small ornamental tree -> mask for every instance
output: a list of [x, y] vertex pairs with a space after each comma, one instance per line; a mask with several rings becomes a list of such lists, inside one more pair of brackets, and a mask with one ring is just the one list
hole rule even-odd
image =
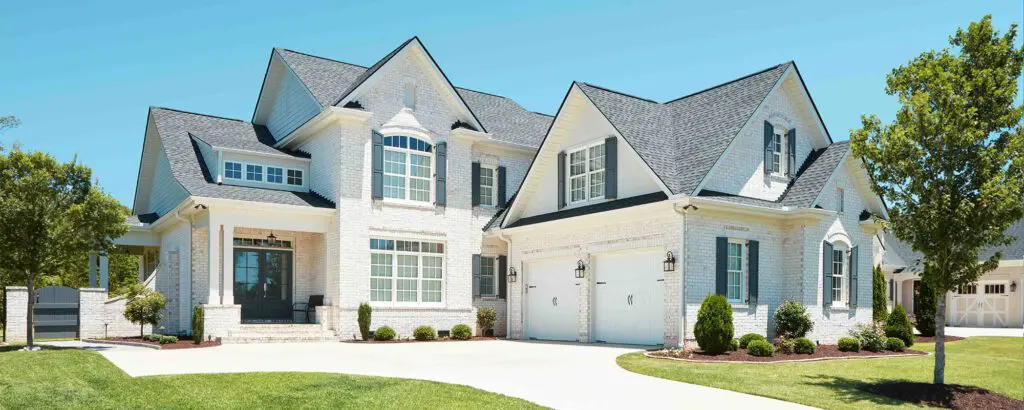
[[694, 334], [700, 348], [704, 351], [711, 354], [721, 354], [728, 350], [734, 335], [732, 312], [731, 307], [726, 298], [721, 295], [709, 295], [704, 299], [698, 312], [697, 321], [694, 328]]
[[888, 317], [885, 323], [884, 332], [887, 337], [893, 337], [901, 339], [906, 347], [912, 346], [914, 342], [914, 335], [913, 328], [909, 320], [903, 307], [897, 304]]
[[945, 384], [945, 293], [972, 282], [997, 267], [1002, 256], [1000, 251], [984, 259], [981, 251], [987, 247], [1008, 245], [1014, 239], [1005, 233], [1010, 225], [1024, 216], [1024, 107], [1017, 100], [1024, 58], [1024, 48], [1017, 44], [1017, 24], [1012, 24], [1004, 35], [993, 28], [990, 15], [957, 31], [948, 40], [956, 50], [927, 51], [891, 72], [886, 79], [886, 93], [897, 97], [900, 105], [891, 123], [885, 124], [874, 115], [862, 117], [862, 127], [851, 132], [850, 140], [854, 155], [863, 159], [876, 192], [890, 204], [888, 225], [895, 237], [910, 244], [913, 250], [921, 253], [924, 270], [922, 280], [932, 286], [937, 294], [934, 384]]
[[127, 296], [129, 300], [126, 306], [123, 314], [125, 318], [131, 322], [140, 326], [140, 337], [144, 335], [144, 325], [149, 324], [156, 327], [163, 316], [161, 310], [166, 306], [166, 299], [161, 293], [145, 287], [141, 284], [136, 284], [129, 292]]
[[873, 306], [873, 320], [876, 322], [886, 321], [888, 306], [886, 295], [886, 280], [879, 264], [873, 268], [872, 282], [873, 290], [872, 296]]
[[495, 309], [491, 308], [480, 308], [477, 312], [477, 323], [482, 335], [487, 336], [489, 331], [493, 329], [497, 319], [497, 314]]
[[936, 335], [936, 294], [933, 288], [925, 282], [921, 281], [915, 295], [914, 304], [915, 326], [922, 336], [931, 337]]

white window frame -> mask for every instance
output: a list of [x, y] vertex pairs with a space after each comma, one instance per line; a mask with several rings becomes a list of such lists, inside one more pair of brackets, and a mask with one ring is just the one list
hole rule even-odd
[[[226, 160], [222, 164], [222, 174], [225, 179], [239, 180], [240, 181], [244, 180], [245, 174], [245, 165], [243, 162]], [[237, 178], [228, 175], [227, 165], [230, 163], [239, 165], [239, 174]]]
[[[444, 242], [406, 238], [402, 239], [379, 236], [374, 236], [370, 239], [393, 241], [395, 249], [390, 250], [374, 249], [367, 243], [372, 262], [373, 254], [391, 255], [391, 266], [390, 287], [391, 297], [389, 301], [379, 301], [372, 300], [373, 289], [372, 284], [373, 279], [382, 279], [382, 277], [372, 275], [370, 271], [367, 272], [369, 282], [367, 298], [372, 306], [409, 307], [443, 307], [446, 300], [446, 289], [448, 277], [446, 255], [449, 246]], [[399, 256], [417, 256], [417, 272], [416, 283], [417, 301], [413, 302], [407, 301], [398, 301], [398, 279], [411, 279], [398, 277], [398, 262]], [[441, 279], [424, 278], [424, 256], [441, 258]], [[424, 282], [440, 282], [440, 301], [428, 302], [423, 302], [424, 288]], [[398, 251], [397, 246], [397, 241], [420, 242], [421, 251]], [[422, 252], [422, 243], [430, 243], [442, 245], [445, 251], [441, 253]], [[371, 271], [373, 265], [371, 261]]]
[[[590, 169], [590, 149], [599, 146], [604, 146], [605, 142], [602, 138], [600, 141], [577, 146], [570, 149], [566, 150], [565, 173], [566, 178], [565, 185], [567, 201], [570, 205], [602, 200], [604, 199], [607, 191], [607, 152], [604, 152], [604, 159], [603, 166], [599, 169]], [[572, 176], [572, 154], [583, 152], [584, 173], [577, 176]], [[583, 178], [584, 182], [584, 195], [583, 199], [573, 200], [572, 193], [573, 189], [572, 184], [573, 178]], [[602, 192], [600, 196], [591, 196], [591, 179], [593, 175], [601, 172], [602, 184]]]
[[[284, 185], [286, 180], [286, 168], [278, 166], [268, 165], [264, 167], [265, 182], [269, 184], [276, 185]], [[270, 179], [270, 169], [281, 170], [280, 178], [281, 176], [281, 182], [272, 182]]]
[[[785, 175], [786, 171], [784, 168], [788, 166], [785, 156], [786, 133], [785, 129], [781, 127], [773, 127], [774, 152], [772, 152], [773, 170], [772, 174], [777, 175]], [[777, 168], [775, 162], [777, 161]]]
[[840, 187], [836, 187], [836, 211], [840, 214], [845, 213], [845, 192], [844, 188]]
[[[748, 287], [747, 285], [748, 279], [748, 241], [744, 239], [734, 238], [728, 238], [727, 255], [726, 295], [728, 302], [732, 304], [739, 304], [746, 303], [747, 299]], [[739, 262], [740, 267], [738, 271], [729, 268], [729, 261], [732, 257], [729, 252], [731, 245], [738, 245], [740, 249]], [[729, 298], [729, 288], [738, 286], [738, 298]], [[739, 273], [739, 283], [734, 285], [729, 278], [735, 273]]]
[[[253, 163], [244, 163], [244, 167], [243, 174], [244, 181], [253, 182], [265, 182], [265, 166], [261, 164]], [[255, 168], [259, 168], [259, 179], [249, 179], [249, 168], [250, 166]]]
[[[498, 175], [497, 166], [491, 166], [480, 164], [480, 184], [479, 188], [480, 192], [480, 206], [485, 207], [490, 207], [492, 208], [496, 206], [498, 185], [497, 183]], [[488, 170], [492, 173], [490, 179], [491, 185], [484, 185], [484, 170]], [[485, 201], [484, 190], [486, 187], [490, 192], [489, 197], [489, 201]]]
[[[292, 168], [287, 168], [284, 172], [284, 178], [283, 183], [289, 186], [300, 187], [305, 186], [305, 179], [306, 171], [302, 169]], [[289, 176], [287, 175], [289, 171], [294, 171], [299, 173], [298, 177], [301, 183], [299, 184], [293, 184], [288, 181]]]
[[[386, 196], [387, 187], [383, 190], [385, 191], [384, 200], [390, 202], [403, 202], [411, 204], [433, 204], [435, 196], [435, 185], [434, 181], [435, 169], [434, 149], [436, 148], [436, 144], [431, 143], [429, 139], [414, 135], [406, 134], [396, 134], [394, 135], [385, 135], [384, 137], [396, 138], [405, 137], [410, 139], [414, 138], [422, 141], [431, 146], [431, 151], [427, 152], [408, 148], [395, 147], [388, 145], [383, 145], [384, 154], [383, 163], [383, 177], [391, 176], [404, 178], [404, 194], [402, 198], [397, 198]], [[388, 172], [386, 156], [389, 151], [403, 154], [405, 157], [405, 174], [401, 175]], [[414, 177], [411, 174], [412, 168], [411, 159], [411, 155], [417, 155], [426, 157], [428, 165], [428, 177]], [[411, 180], [414, 178], [421, 180], [426, 180], [428, 185], [428, 196], [426, 200], [419, 200], [411, 199]]]
[[[848, 271], [851, 253], [845, 246], [838, 243], [833, 243], [832, 274], [832, 283], [828, 284], [830, 287], [830, 296], [832, 299], [832, 306], [837, 307], [846, 307], [848, 301], [849, 271]], [[835, 296], [837, 289], [835, 285], [837, 276], [839, 280], [838, 299]], [[836, 258], [837, 253], [842, 259], [837, 262]]]
[[[499, 289], [498, 274], [499, 269], [497, 256], [485, 255], [481, 255], [480, 284], [480, 297], [487, 297], [492, 298], [498, 296]], [[493, 291], [489, 293], [485, 293], [483, 290], [483, 277], [489, 277], [492, 279]], [[484, 260], [490, 261], [492, 270], [489, 274], [485, 274], [484, 270], [485, 266]]]

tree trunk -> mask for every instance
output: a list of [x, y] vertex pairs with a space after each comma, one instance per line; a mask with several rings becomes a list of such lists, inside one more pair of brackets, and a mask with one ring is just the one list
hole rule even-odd
[[26, 345], [30, 351], [34, 346], [34, 310], [35, 300], [34, 275], [26, 270], [28, 300], [27, 307], [28, 307], [26, 319], [27, 319], [27, 340]]
[[935, 338], [936, 342], [935, 349], [935, 362], [933, 380], [933, 384], [944, 384], [945, 352], [944, 340], [945, 332], [946, 292], [937, 292], [936, 296], [937, 308], [935, 316], [935, 321], [936, 331]]

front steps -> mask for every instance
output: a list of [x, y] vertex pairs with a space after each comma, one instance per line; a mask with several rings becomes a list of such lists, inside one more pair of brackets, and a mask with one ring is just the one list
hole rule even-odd
[[334, 342], [339, 340], [332, 331], [326, 330], [319, 324], [241, 324], [237, 330], [229, 331], [228, 336], [222, 339], [222, 344], [267, 343], [327, 342]]

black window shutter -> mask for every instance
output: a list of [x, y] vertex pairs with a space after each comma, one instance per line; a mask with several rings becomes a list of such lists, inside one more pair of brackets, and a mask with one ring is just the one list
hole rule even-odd
[[446, 206], [446, 142], [440, 142], [435, 145], [434, 149], [436, 158], [435, 204], [441, 206]]
[[827, 242], [823, 242], [822, 246], [823, 258], [823, 265], [822, 269], [823, 273], [822, 279], [823, 299], [823, 306], [827, 307], [831, 306], [832, 302], [831, 298], [833, 258], [833, 245]]
[[617, 196], [617, 137], [614, 136], [606, 138], [605, 143], [605, 198], [610, 199], [615, 199]]
[[473, 288], [473, 297], [480, 297], [480, 285], [481, 263], [481, 254], [472, 254], [472, 266]]
[[497, 281], [498, 279], [498, 297], [504, 299], [507, 297], [507, 281], [506, 277], [507, 267], [507, 256], [498, 256], [498, 267], [499, 271]]
[[480, 205], [480, 162], [472, 162], [471, 183], [472, 200], [471, 205], [476, 206]]
[[558, 201], [558, 208], [561, 209], [566, 206], [566, 197], [565, 199], [566, 191], [566, 172], [565, 168], [566, 160], [566, 153], [563, 151], [558, 153], [557, 165], [558, 169], [557, 173], [558, 179], [557, 185], [558, 189], [557, 197]]
[[374, 130], [372, 133], [372, 199], [383, 199], [383, 136]]
[[795, 129], [792, 129], [787, 132], [787, 143], [788, 147], [787, 152], [787, 175], [791, 177], [795, 176], [797, 170], [796, 167], [796, 136]]
[[890, 279], [888, 282], [889, 300], [894, 302], [895, 300], [894, 285], [894, 279]]
[[848, 306], [851, 308], [857, 308], [857, 299], [858, 295], [857, 291], [858, 275], [858, 246], [854, 246], [851, 250], [849, 260], [849, 278], [850, 276], [849, 285], [849, 299]]
[[506, 204], [506, 167], [500, 165], [497, 169], [497, 177], [498, 181], [497, 186], [497, 208], [504, 208]]
[[750, 240], [748, 244], [748, 298], [750, 304], [755, 305], [758, 303], [758, 281], [759, 259], [759, 242], [755, 240]]
[[774, 133], [773, 126], [768, 121], [764, 121], [764, 172], [767, 174], [773, 172], [773, 157]]
[[716, 294], [725, 296], [727, 292], [727, 279], [728, 249], [728, 238], [724, 237], [716, 237]]

